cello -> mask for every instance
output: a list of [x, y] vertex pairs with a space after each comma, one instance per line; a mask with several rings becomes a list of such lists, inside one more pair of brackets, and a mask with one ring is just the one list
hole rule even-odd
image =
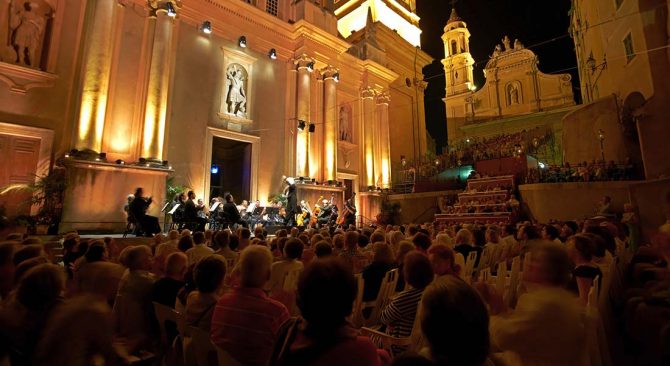
[[355, 197], [356, 193], [354, 192], [350, 198], [345, 202], [343, 206], [344, 206], [336, 221], [337, 226], [338, 225], [343, 225], [347, 218], [356, 214], [356, 209], [354, 204], [353, 206], [353, 200]]

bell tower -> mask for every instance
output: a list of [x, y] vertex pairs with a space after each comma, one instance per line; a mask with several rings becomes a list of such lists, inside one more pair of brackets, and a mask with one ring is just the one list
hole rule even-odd
[[475, 88], [473, 77], [473, 69], [474, 61], [469, 50], [469, 41], [470, 33], [465, 22], [458, 15], [455, 8], [455, 1], [452, 1], [452, 9], [450, 17], [446, 24], [442, 38], [444, 45], [445, 53], [445, 57], [442, 62], [445, 71], [446, 85], [446, 98], [457, 95], [473, 91]]

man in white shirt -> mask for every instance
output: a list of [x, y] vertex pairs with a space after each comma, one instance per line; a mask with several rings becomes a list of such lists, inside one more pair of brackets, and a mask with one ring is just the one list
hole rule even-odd
[[200, 260], [213, 254], [215, 252], [210, 248], [205, 245], [205, 238], [204, 233], [200, 232], [195, 232], [193, 236], [194, 247], [187, 250], [186, 253], [188, 260], [189, 265], [199, 262]]

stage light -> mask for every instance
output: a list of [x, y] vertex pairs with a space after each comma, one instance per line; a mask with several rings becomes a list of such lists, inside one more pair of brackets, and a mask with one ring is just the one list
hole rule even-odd
[[115, 162], [117, 163], [115, 164], [121, 165], [125, 165], [125, 161], [121, 159], [117, 159]]
[[466, 140], [466, 143], [470, 143], [470, 139], [468, 137]]
[[314, 70], [315, 63], [314, 62], [310, 62], [307, 64], [307, 68], [309, 72], [313, 72]]
[[139, 158], [139, 163], [142, 164], [146, 163], [146, 158], [141, 158], [143, 157]]
[[312, 178], [311, 181], [313, 184], [316, 184], [316, 179], [314, 178]]
[[277, 53], [275, 49], [274, 48], [270, 49], [270, 50], [268, 54], [269, 58], [274, 60], [277, 59]]
[[168, 162], [167, 160], [163, 160], [162, 163], [163, 166], [166, 167], [168, 166]]
[[70, 156], [70, 154], [69, 153], [65, 153], [64, 156], [65, 158], [69, 158]]
[[440, 160], [436, 158], [434, 162], [435, 165], [438, 166], [440, 165]]
[[339, 82], [340, 80], [340, 76], [339, 72], [336, 72], [333, 76], [333, 78], [335, 82]]
[[176, 17], [177, 14], [175, 9], [172, 3], [171, 2], [167, 2], [166, 5], [167, 15], [171, 17]]
[[314, 123], [310, 123], [309, 126], [308, 130], [310, 133], [314, 133], [315, 131], [315, 125]]
[[298, 130], [303, 131], [304, 131], [304, 130], [306, 126], [306, 122], [303, 120], [298, 120]]
[[211, 34], [212, 32], [212, 27], [211, 22], [207, 20], [203, 22], [201, 27], [201, 31], [206, 34]]
[[368, 191], [373, 191], [374, 189], [374, 187], [370, 185], [370, 186], [367, 187]]
[[540, 169], [544, 169], [546, 166], [543, 162], [539, 162], [539, 164], [538, 164]]
[[210, 170], [211, 174], [218, 174], [219, 172], [219, 168], [216, 164], [212, 164], [211, 168]]
[[241, 36], [239, 39], [238, 43], [240, 47], [245, 48], [247, 47], [247, 41], [245, 36]]

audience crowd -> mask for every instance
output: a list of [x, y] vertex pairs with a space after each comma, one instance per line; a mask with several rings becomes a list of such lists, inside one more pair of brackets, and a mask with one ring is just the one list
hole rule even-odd
[[547, 166], [542, 165], [538, 168], [529, 169], [526, 178], [526, 183], [547, 183], [570, 182], [612, 181], [629, 180], [640, 179], [638, 173], [634, 164], [629, 159], [621, 163], [599, 161], [586, 162], [586, 161], [572, 165], [567, 162], [562, 166], [551, 165]]
[[[542, 225], [524, 222], [515, 225], [448, 225], [435, 222], [421, 225], [311, 230], [278, 230], [272, 237], [262, 230], [171, 232], [154, 236], [150, 244], [123, 247], [113, 239], [84, 239], [75, 233], [65, 234], [62, 244], [11, 234], [0, 244], [0, 365], [76, 365], [157, 363], [176, 348], [187, 365], [201, 365], [202, 334], [209, 338], [208, 346], [243, 365], [585, 365], [584, 359], [593, 359], [592, 313], [597, 308], [607, 341], [602, 357], [616, 356], [619, 364], [662, 365], [670, 361], [670, 224], [651, 243], [633, 243], [629, 234], [633, 220], [622, 224], [603, 220], [553, 222]], [[519, 275], [518, 287], [510, 284], [507, 292], [494, 285], [496, 273], [504, 281], [515, 285], [514, 274], [506, 280], [501, 268], [512, 268]], [[163, 322], [162, 309], [178, 313], [183, 325]]]

